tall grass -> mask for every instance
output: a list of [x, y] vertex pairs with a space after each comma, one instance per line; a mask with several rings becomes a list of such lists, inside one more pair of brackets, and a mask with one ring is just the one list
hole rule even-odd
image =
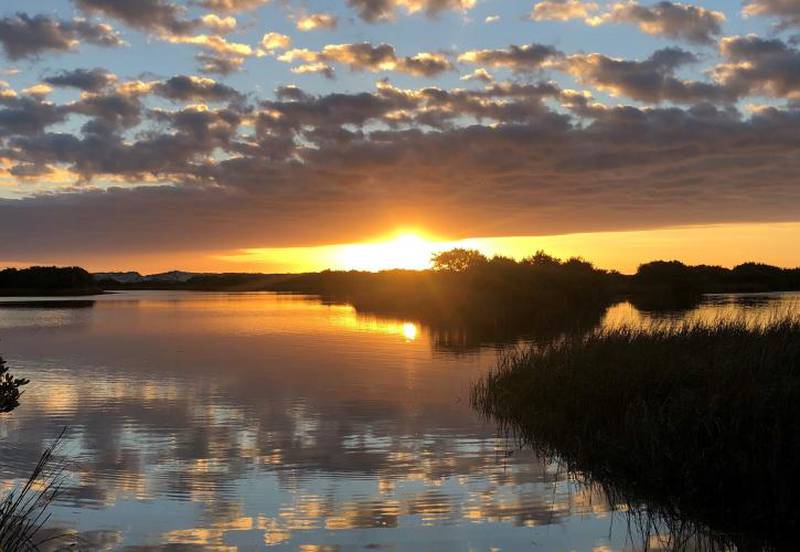
[[64, 434], [63, 430], [54, 444], [46, 448], [31, 474], [21, 487], [9, 493], [0, 503], [0, 552], [21, 552], [38, 551], [45, 545], [62, 540], [63, 535], [50, 532], [46, 537], [43, 530], [51, 517], [47, 510], [57, 496], [60, 489], [61, 479], [61, 470], [54, 458], [55, 453]]
[[742, 320], [667, 325], [648, 329], [616, 328], [563, 339], [545, 346], [515, 351], [504, 358], [497, 369], [474, 385], [471, 402], [481, 412], [543, 455], [559, 459], [570, 469], [607, 488], [613, 500], [634, 505], [646, 504], [672, 527], [687, 525], [726, 544], [734, 543], [739, 549], [794, 548], [800, 513], [796, 492], [800, 487], [800, 319], [782, 316], [761, 324], [749, 324]]

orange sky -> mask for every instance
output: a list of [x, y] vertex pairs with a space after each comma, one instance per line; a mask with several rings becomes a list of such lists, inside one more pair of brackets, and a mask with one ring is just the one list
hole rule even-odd
[[453, 241], [429, 235], [422, 229], [404, 228], [362, 243], [325, 245], [304, 247], [252, 249], [229, 251], [200, 251], [173, 253], [104, 255], [96, 257], [42, 259], [41, 264], [79, 264], [93, 271], [120, 270], [137, 270], [145, 274], [175, 269], [216, 272], [296, 272], [321, 270], [326, 268], [371, 270], [396, 267], [423, 268], [433, 252], [455, 247], [476, 248], [488, 255], [501, 254], [519, 258], [541, 249], [560, 257], [581, 256], [601, 267], [632, 273], [640, 263], [656, 259], [678, 259], [690, 264], [715, 264], [730, 266], [750, 260], [782, 266], [800, 266], [800, 223], [749, 223], [678, 227], [653, 230], [565, 234], [552, 236], [475, 238]]

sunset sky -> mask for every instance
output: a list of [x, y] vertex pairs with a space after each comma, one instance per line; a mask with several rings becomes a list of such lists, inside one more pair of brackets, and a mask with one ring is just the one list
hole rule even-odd
[[443, 0], [3, 0], [0, 17], [0, 265], [73, 264], [96, 270], [300, 271], [327, 268], [423, 267], [432, 252], [451, 246], [477, 247], [488, 254], [522, 255], [541, 248], [561, 256], [580, 255], [603, 267], [632, 271], [639, 262], [659, 258], [730, 265], [749, 260], [800, 266], [800, 2], [796, 0], [661, 2]]

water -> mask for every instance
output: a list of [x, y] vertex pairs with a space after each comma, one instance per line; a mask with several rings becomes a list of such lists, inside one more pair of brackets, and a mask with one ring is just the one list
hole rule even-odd
[[[0, 489], [10, 489], [29, 473], [42, 450], [65, 425], [69, 429], [61, 451], [67, 459], [65, 489], [56, 505], [50, 525], [76, 531], [84, 549], [157, 548], [180, 544], [192, 549], [333, 551], [378, 549], [418, 551], [529, 550], [623, 550], [630, 546], [628, 529], [608, 511], [603, 496], [580, 486], [557, 468], [514, 446], [473, 413], [466, 399], [470, 383], [494, 364], [499, 350], [487, 345], [454, 351], [436, 346], [437, 337], [414, 321], [360, 316], [348, 305], [324, 305], [313, 298], [257, 293], [128, 292], [98, 297], [93, 303], [0, 306], [0, 350], [16, 374], [31, 378], [19, 408], [0, 423]], [[763, 317], [776, 310], [797, 308], [798, 293], [754, 296], [708, 296], [699, 308], [681, 313], [643, 313], [626, 303], [612, 307], [601, 324], [645, 324], [666, 318]]]

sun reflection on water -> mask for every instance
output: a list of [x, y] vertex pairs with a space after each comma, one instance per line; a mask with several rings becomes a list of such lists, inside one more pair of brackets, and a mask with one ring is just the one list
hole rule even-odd
[[405, 322], [402, 326], [402, 333], [406, 340], [411, 341], [415, 340], [418, 334], [418, 330], [416, 324], [409, 322]]

